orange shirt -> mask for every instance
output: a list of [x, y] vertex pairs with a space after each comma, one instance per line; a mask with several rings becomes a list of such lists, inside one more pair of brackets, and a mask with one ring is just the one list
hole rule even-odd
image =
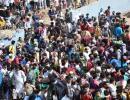
[[7, 64], [11, 64], [12, 63], [12, 59], [10, 57], [7, 62], [9, 63]]

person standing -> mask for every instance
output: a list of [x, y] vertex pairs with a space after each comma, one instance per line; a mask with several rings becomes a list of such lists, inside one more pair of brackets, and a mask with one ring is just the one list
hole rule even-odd
[[118, 39], [119, 38], [123, 35], [123, 31], [119, 23], [117, 23], [115, 30], [115, 35]]
[[13, 10], [14, 0], [9, 0], [9, 4], [11, 10], [12, 8]]
[[13, 57], [14, 57], [15, 51], [15, 41], [12, 41], [10, 46], [9, 47], [9, 54]]
[[9, 100], [10, 96], [10, 94], [11, 90], [10, 92], [11, 86], [11, 80], [10, 76], [8, 72], [7, 71], [3, 79], [3, 89], [4, 95], [6, 99], [7, 100]]
[[29, 29], [31, 29], [31, 25], [32, 27], [31, 23], [32, 24], [29, 17], [27, 17], [24, 25], [25, 31], [25, 33], [28, 33]]
[[21, 70], [20, 71], [20, 66], [16, 65], [15, 66], [15, 71], [14, 69], [12, 80], [13, 78], [13, 84], [16, 92], [15, 96], [16, 94], [19, 99], [22, 98], [23, 91], [24, 85], [25, 80], [26, 82], [26, 77], [24, 72]]
[[46, 1], [47, 7], [50, 7], [51, 1], [52, 0], [48, 0]]
[[0, 68], [0, 97], [2, 97], [2, 92], [3, 80], [3, 76], [2, 69], [2, 65]]
[[17, 10], [21, 9], [20, 8], [20, 1], [18, 0], [14, 0], [14, 4]]

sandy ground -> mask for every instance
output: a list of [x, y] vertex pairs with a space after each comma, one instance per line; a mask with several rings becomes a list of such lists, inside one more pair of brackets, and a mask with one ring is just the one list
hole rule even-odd
[[6, 38], [11, 39], [13, 36], [15, 32], [15, 30], [0, 30], [0, 39], [5, 39]]
[[125, 17], [128, 25], [130, 25], [130, 11], [129, 11], [125, 13], [124, 12], [123, 17]]
[[5, 39], [6, 38], [10, 39], [14, 36], [12, 35], [17, 31], [13, 30], [9, 30], [5, 29], [7, 30], [0, 30], [0, 39]]
[[[40, 10], [43, 11], [45, 14], [45, 18], [44, 23], [48, 25], [50, 24], [50, 20], [48, 16], [48, 9], [45, 10], [45, 9]], [[99, 0], [86, 0], [86, 2], [90, 1], [88, 2], [91, 3], [98, 1]], [[63, 10], [63, 13], [65, 13], [65, 10]]]

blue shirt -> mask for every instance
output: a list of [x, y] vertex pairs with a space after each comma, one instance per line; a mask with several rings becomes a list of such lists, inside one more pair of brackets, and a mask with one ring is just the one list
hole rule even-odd
[[37, 96], [37, 94], [34, 100], [43, 100], [41, 96]]
[[3, 75], [0, 69], [0, 88], [1, 88], [3, 80]]
[[24, 58], [21, 63], [24, 65], [28, 64], [27, 63], [26, 59]]
[[117, 37], [121, 37], [121, 36], [123, 33], [123, 31], [121, 27], [116, 27], [115, 32], [115, 36]]
[[123, 68], [127, 68], [128, 67], [128, 63], [126, 62], [123, 63]]
[[111, 60], [110, 63], [111, 64], [115, 64], [115, 67], [120, 68], [121, 68], [121, 61], [117, 59], [115, 59], [115, 58]]
[[72, 49], [71, 47], [68, 51], [68, 58], [70, 62], [72, 60], [71, 55], [72, 57]]
[[124, 80], [128, 81], [128, 79], [129, 79], [127, 75], [125, 73], [124, 78]]

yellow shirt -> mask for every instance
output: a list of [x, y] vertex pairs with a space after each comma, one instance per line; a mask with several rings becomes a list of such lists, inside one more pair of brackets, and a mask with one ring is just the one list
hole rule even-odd
[[9, 52], [13, 54], [15, 53], [15, 50], [14, 45], [10, 45], [12, 46], [9, 46]]
[[95, 35], [97, 36], [101, 35], [101, 32], [99, 27], [97, 26], [95, 30]]
[[84, 50], [84, 45], [82, 43], [80, 46], [80, 52], [83, 52]]
[[0, 26], [1, 28], [5, 26], [5, 20], [1, 18], [0, 22]]

